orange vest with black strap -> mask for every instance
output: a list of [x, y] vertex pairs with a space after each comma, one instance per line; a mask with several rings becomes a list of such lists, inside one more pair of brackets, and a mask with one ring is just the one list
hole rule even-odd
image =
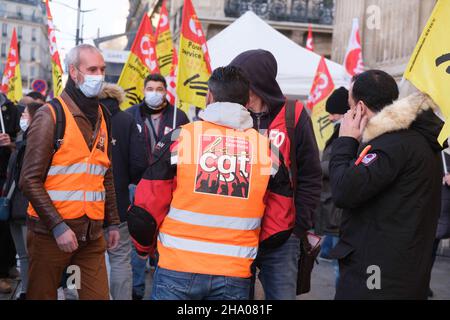
[[177, 163], [177, 180], [169, 213], [162, 223], [158, 237], [159, 266], [170, 270], [193, 273], [247, 278], [251, 276], [250, 267], [257, 254], [261, 221], [265, 211], [264, 198], [270, 176], [272, 163], [270, 157], [269, 140], [252, 129], [242, 132], [206, 122], [196, 122], [182, 127], [181, 131], [172, 154], [172, 163]]
[[[76, 219], [86, 215], [93, 220], [104, 220], [105, 198], [104, 177], [110, 165], [110, 161], [108, 155], [108, 137], [107, 126], [105, 121], [105, 117], [99, 105], [99, 114], [101, 114], [101, 123], [92, 150], [90, 150], [77, 124], [75, 119], [64, 101], [59, 97], [57, 98], [62, 105], [66, 121], [66, 126], [62, 145], [54, 155], [44, 185], [45, 189], [49, 195], [56, 209], [63, 219]], [[33, 217], [39, 217], [30, 203], [28, 210], [28, 214]], [[53, 108], [50, 108], [54, 118], [56, 119]]]

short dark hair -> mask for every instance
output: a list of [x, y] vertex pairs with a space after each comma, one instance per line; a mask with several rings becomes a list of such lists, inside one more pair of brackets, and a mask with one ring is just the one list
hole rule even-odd
[[381, 70], [369, 70], [353, 77], [353, 84], [352, 97], [356, 102], [363, 101], [370, 110], [377, 112], [381, 111], [385, 107], [393, 103], [399, 96], [399, 90], [396, 81], [392, 76]]
[[29, 92], [26, 96], [30, 97], [35, 100], [41, 100], [45, 102], [45, 100], [46, 100], [44, 95], [39, 92], [35, 91], [30, 91], [32, 92]]
[[208, 82], [208, 86], [215, 102], [226, 102], [237, 103], [245, 106], [249, 100], [249, 96], [250, 84], [243, 72], [239, 67], [231, 66], [221, 67], [214, 70]]
[[29, 114], [30, 114], [31, 119], [33, 118], [38, 109], [42, 107], [44, 105], [40, 103], [31, 103], [27, 105], [26, 108], [27, 109]]
[[165, 78], [160, 74], [154, 73], [156, 74], [151, 74], [145, 78], [144, 83], [144, 87], [146, 86], [149, 81], [162, 82], [166, 90], [167, 88], [167, 83]]

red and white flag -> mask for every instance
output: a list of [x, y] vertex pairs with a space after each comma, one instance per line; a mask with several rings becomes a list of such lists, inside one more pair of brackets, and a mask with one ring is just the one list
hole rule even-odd
[[349, 77], [353, 77], [355, 75], [362, 73], [364, 70], [364, 65], [363, 61], [361, 41], [359, 29], [359, 22], [357, 17], [353, 21], [353, 25], [348, 47], [345, 57], [344, 61], [344, 65], [346, 72]]
[[306, 49], [308, 49], [310, 51], [314, 52], [313, 34], [311, 25], [309, 25], [307, 41], [306, 42]]
[[166, 78], [167, 84], [167, 98], [169, 102], [171, 105], [175, 105], [176, 101], [176, 96], [177, 98], [176, 91], [177, 72], [178, 64], [178, 60], [176, 48], [173, 48], [172, 61], [170, 72], [169, 76]]

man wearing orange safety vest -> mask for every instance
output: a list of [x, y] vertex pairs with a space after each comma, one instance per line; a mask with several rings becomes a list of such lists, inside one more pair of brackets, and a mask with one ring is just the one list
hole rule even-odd
[[143, 257], [154, 252], [155, 243], [160, 257], [153, 281], [152, 300], [248, 299], [251, 285], [251, 267], [260, 246], [275, 247], [285, 241], [290, 233], [275, 233], [270, 229], [263, 228], [266, 220], [276, 220], [289, 213], [293, 201], [289, 173], [275, 147], [271, 146], [268, 139], [253, 129], [253, 120], [245, 107], [249, 98], [249, 82], [238, 67], [216, 68], [209, 81], [208, 107], [198, 115], [203, 120], [182, 126], [164, 138], [156, 147], [153, 162], [147, 170], [137, 188], [134, 206], [130, 209], [128, 218], [129, 228], [138, 252]]
[[[91, 45], [80, 45], [69, 52], [66, 59], [70, 75], [63, 93], [47, 105], [39, 109], [30, 125], [20, 181], [20, 188], [30, 202], [28, 210], [28, 222], [29, 284], [26, 299], [56, 299], [63, 272], [67, 268], [69, 284], [78, 289], [79, 299], [109, 299], [109, 292], [105, 260], [105, 248], [114, 249], [119, 241], [119, 220], [112, 174], [109, 120], [107, 110], [99, 105], [98, 95], [102, 87], [105, 73], [105, 62], [99, 50]], [[108, 244], [104, 241], [104, 224], [108, 227]], [[65, 127], [63, 135], [56, 135], [61, 126]], [[55, 136], [63, 137], [55, 148]]]

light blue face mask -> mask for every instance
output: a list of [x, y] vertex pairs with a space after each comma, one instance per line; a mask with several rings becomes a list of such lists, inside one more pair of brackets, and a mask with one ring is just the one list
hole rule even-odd
[[145, 94], [145, 101], [147, 105], [150, 109], [157, 110], [159, 110], [163, 108], [163, 104], [165, 97], [165, 95], [161, 93], [153, 91], [146, 91]]
[[89, 98], [96, 97], [100, 94], [104, 80], [104, 76], [102, 75], [84, 75], [84, 81], [83, 83], [78, 85], [79, 88], [85, 96]]

